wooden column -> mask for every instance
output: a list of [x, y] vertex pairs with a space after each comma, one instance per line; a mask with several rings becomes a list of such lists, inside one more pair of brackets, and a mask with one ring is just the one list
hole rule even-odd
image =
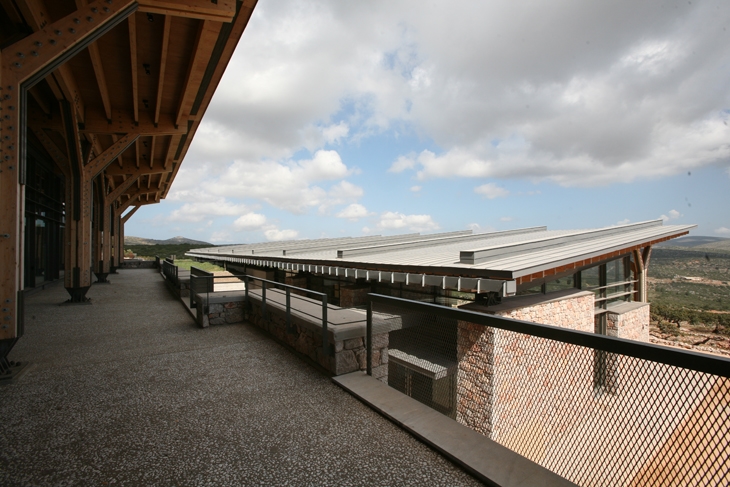
[[87, 302], [86, 294], [91, 284], [92, 250], [91, 239], [91, 207], [93, 203], [91, 181], [87, 181], [84, 175], [84, 167], [78, 131], [78, 122], [75, 111], [67, 101], [63, 100], [61, 104], [61, 109], [67, 148], [67, 156], [71, 177], [66, 180], [66, 219], [64, 244], [65, 250], [65, 286], [70, 295], [70, 302], [75, 303]]
[[637, 249], [632, 252], [632, 257], [631, 268], [635, 282], [634, 287], [634, 301], [643, 302], [648, 302], [648, 289], [647, 285], [648, 267], [650, 259], [652, 246], [648, 246], [641, 249]]
[[[75, 12], [29, 35], [10, 46], [5, 46], [0, 55], [0, 182], [0, 341], [13, 340], [23, 334], [23, 233], [25, 186], [26, 140], [27, 127], [26, 118], [26, 98], [29, 90], [67, 60], [137, 10], [137, 4], [132, 0], [121, 0], [111, 3], [100, 0], [83, 9], [83, 15], [88, 21], [78, 22], [79, 13]], [[12, 346], [5, 343], [0, 345], [0, 360], [4, 357]], [[69, 219], [67, 229], [78, 232], [74, 222]]]
[[95, 189], [94, 196], [94, 224], [93, 239], [94, 243], [93, 247], [94, 255], [93, 259], [94, 269], [94, 273], [97, 278], [96, 283], [106, 283], [110, 282], [106, 278], [109, 272], [109, 268], [108, 249], [105, 253], [105, 244], [109, 239], [109, 209], [105, 204], [106, 181], [101, 175], [94, 182]]
[[112, 208], [112, 229], [111, 242], [112, 248], [110, 256], [111, 257], [110, 272], [112, 274], [116, 274], [121, 261], [122, 252], [120, 250], [120, 242], [119, 242], [121, 218], [117, 213], [115, 208]]

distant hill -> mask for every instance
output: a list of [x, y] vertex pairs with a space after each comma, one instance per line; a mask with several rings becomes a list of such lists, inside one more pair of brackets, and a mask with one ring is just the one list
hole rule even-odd
[[685, 236], [679, 238], [673, 239], [657, 245], [661, 246], [684, 247], [689, 247], [706, 246], [725, 241], [730, 242], [730, 238], [703, 236]]
[[201, 245], [213, 247], [214, 245], [210, 243], [186, 238], [181, 236], [177, 236], [169, 239], [163, 240], [148, 239], [134, 236], [125, 236], [124, 241], [125, 245], [180, 245], [184, 244], [189, 245]]
[[663, 247], [698, 251], [730, 252], [730, 238], [703, 236], [685, 236], [658, 244], [657, 247]]

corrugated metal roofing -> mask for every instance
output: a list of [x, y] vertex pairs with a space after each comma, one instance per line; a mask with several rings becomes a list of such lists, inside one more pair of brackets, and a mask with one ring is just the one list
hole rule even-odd
[[375, 236], [348, 238], [307, 240], [230, 246], [196, 250], [187, 254], [205, 258], [243, 257], [251, 263], [259, 261], [331, 266], [346, 268], [377, 269], [398, 272], [440, 275], [467, 275], [513, 279], [554, 268], [684, 235], [697, 225], [664, 225], [661, 220], [595, 229], [571, 230], [551, 230], [541, 227], [477, 234], [467, 231], [425, 235], [413, 234], [389, 237]]

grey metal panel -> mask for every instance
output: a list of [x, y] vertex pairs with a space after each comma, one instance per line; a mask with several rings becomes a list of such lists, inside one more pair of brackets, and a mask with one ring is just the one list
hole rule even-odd
[[408, 276], [404, 273], [393, 272], [391, 276], [392, 276], [392, 282], [395, 283], [402, 283], [406, 282], [406, 276]]
[[431, 275], [425, 275], [424, 280], [424, 284], [428, 286], [437, 286], [442, 287], [443, 285], [443, 276]]
[[538, 238], [516, 245], [497, 245], [481, 249], [465, 250], [460, 252], [460, 262], [466, 264], [473, 265], [481, 263], [498, 256], [520, 253], [537, 248], [544, 248], [550, 246], [556, 246], [583, 240], [594, 239], [641, 229], [654, 227], [662, 225], [662, 220], [656, 220], [654, 221], [644, 222], [601, 229], [582, 231], [575, 232], [571, 234], [559, 237], [544, 237]]
[[423, 275], [421, 274], [417, 274], [410, 273], [406, 274], [406, 283], [408, 284], [423, 285]]
[[680, 226], [665, 227], [666, 231], [641, 232], [638, 234], [618, 236], [593, 242], [582, 242], [568, 246], [557, 251], [553, 249], [548, 249], [489, 263], [489, 269], [506, 268], [513, 272], [514, 278], [566, 265], [573, 262], [590, 259], [602, 255], [619, 251], [651, 241], [682, 233], [696, 227], [696, 225]]
[[444, 276], [443, 281], [443, 288], [446, 289], [457, 289], [458, 291], [459, 283], [459, 277]]
[[473, 278], [461, 278], [460, 281], [460, 290], [471, 289], [477, 289], [479, 279]]
[[371, 254], [381, 254], [386, 252], [399, 251], [406, 249], [429, 247], [443, 245], [447, 245], [456, 242], [461, 242], [475, 240], [481, 240], [509, 235], [515, 235], [545, 231], [547, 227], [534, 227], [530, 228], [498, 232], [450, 236], [440, 236], [436, 238], [423, 238], [411, 242], [377, 245], [373, 245], [365, 247], [338, 250], [337, 254], [337, 258], [350, 258], [356, 256]]
[[477, 286], [478, 291], [483, 293], [486, 292], [497, 292], [501, 293], [503, 289], [503, 285], [505, 281], [499, 280], [483, 279], [479, 279]]

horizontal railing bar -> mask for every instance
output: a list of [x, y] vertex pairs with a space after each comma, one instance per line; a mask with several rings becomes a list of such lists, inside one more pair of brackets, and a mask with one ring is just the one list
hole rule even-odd
[[601, 298], [597, 298], [593, 301], [595, 302], [601, 302], [613, 299], [624, 296], [631, 295], [635, 293], [634, 291], [628, 291], [626, 292], [618, 293], [614, 293], [605, 297]]
[[283, 286], [281, 287], [302, 291], [311, 294], [316, 295], [321, 297], [326, 294], [315, 291], [309, 290], [308, 289], [286, 284], [249, 275], [228, 275], [226, 276], [195, 276], [195, 278], [200, 279], [213, 279], [238, 278], [243, 279], [245, 276], [249, 279], [272, 284], [276, 286]]
[[580, 290], [587, 291], [592, 291], [606, 289], [614, 287], [618, 287], [633, 284], [639, 281], [635, 280], [628, 280], [630, 281], [625, 281], [609, 284], [604, 286], [588, 287], [583, 288]]
[[459, 309], [370, 293], [368, 296], [371, 302], [384, 304], [450, 319], [464, 321], [481, 325], [549, 339], [561, 342], [623, 355], [719, 376], [730, 378], [730, 359], [666, 347], [658, 345], [546, 325]]

